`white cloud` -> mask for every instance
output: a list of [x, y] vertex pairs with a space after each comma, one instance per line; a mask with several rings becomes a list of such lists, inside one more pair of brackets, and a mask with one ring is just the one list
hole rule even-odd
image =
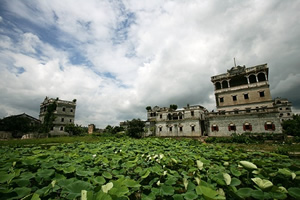
[[299, 98], [292, 95], [299, 74], [300, 28], [299, 15], [300, 3], [296, 1], [275, 1], [269, 2], [241, 1], [150, 1], [146, 2], [137, 0], [119, 1], [56, 1], [43, 1], [4, 1], [7, 12], [1, 15], [0, 22], [4, 25], [0, 30], [0, 86], [1, 98], [0, 117], [25, 112], [37, 116], [39, 111], [39, 105], [46, 96], [57, 97], [68, 100], [77, 99], [76, 123], [85, 125], [92, 123], [104, 128], [107, 124], [116, 125], [120, 121], [139, 117], [145, 119], [145, 106], [167, 106], [171, 104], [182, 106], [188, 104], [201, 104], [210, 110], [215, 108], [213, 85], [210, 81], [211, 76], [222, 73], [233, 66], [233, 58], [236, 57], [238, 64], [250, 66], [269, 62], [271, 90], [277, 95], [283, 93], [290, 97], [296, 107], [300, 107]]

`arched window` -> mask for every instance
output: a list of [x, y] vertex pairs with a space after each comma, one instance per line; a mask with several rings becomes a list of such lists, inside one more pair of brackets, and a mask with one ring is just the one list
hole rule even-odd
[[172, 118], [172, 116], [169, 112], [168, 116], [168, 120], [171, 120]]
[[223, 81], [222, 84], [222, 88], [228, 88], [228, 82], [227, 81]]
[[240, 86], [243, 85], [247, 85], [248, 83], [247, 78], [243, 76], [240, 75], [238, 76], [233, 77], [230, 81], [230, 87]]
[[235, 124], [232, 123], [228, 125], [228, 131], [236, 131], [236, 128]]
[[216, 90], [217, 90], [221, 89], [221, 85], [220, 82], [216, 82], [215, 86]]
[[243, 124], [243, 130], [246, 131], [252, 131], [252, 125], [249, 123], [247, 122]]
[[256, 76], [252, 74], [252, 75], [249, 76], [249, 82], [252, 83], [256, 83]]
[[211, 131], [214, 132], [218, 132], [219, 131], [219, 127], [218, 126], [214, 124], [214, 125], [211, 126]]
[[266, 122], [265, 125], [265, 130], [270, 131], [274, 131], [275, 129], [275, 124], [271, 122]]
[[258, 76], [258, 80], [259, 82], [266, 81], [266, 77], [264, 73], [259, 73]]

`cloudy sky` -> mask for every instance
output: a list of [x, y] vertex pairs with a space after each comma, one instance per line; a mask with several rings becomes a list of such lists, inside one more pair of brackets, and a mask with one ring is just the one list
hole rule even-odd
[[225, 72], [234, 65], [233, 60], [235, 56], [238, 65], [252, 66], [268, 63], [269, 69], [269, 79], [272, 97], [287, 97], [293, 104], [293, 111], [300, 111], [300, 1], [296, 0], [243, 1], [235, 0], [167, 0], [163, 1], [159, 0], [144, 1], [138, 0], [53, 0], [49, 1], [31, 0], [0, 0], [0, 118], [15, 114], [26, 113], [38, 118], [39, 106], [46, 96], [66, 100], [77, 99], [77, 106], [75, 123], [86, 126], [91, 123], [102, 129], [107, 125], [118, 125], [120, 121], [136, 118], [146, 119], [146, 106], [168, 106], [176, 103], [180, 108], [188, 104], [199, 104], [210, 110], [215, 109], [214, 89], [209, 77]]

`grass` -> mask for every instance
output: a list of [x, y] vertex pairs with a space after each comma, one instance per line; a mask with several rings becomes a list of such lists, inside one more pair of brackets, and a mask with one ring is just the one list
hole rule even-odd
[[31, 139], [26, 139], [22, 140], [20, 139], [4, 140], [0, 141], [0, 145], [37, 145], [50, 144], [67, 143], [84, 142], [89, 143], [100, 142], [105, 140], [109, 137], [100, 137], [88, 135], [84, 136], [79, 136], [67, 137], [69, 136], [61, 137], [51, 137], [47, 138]]

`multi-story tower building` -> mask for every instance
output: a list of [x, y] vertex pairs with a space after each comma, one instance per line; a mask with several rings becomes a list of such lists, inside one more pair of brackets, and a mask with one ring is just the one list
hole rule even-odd
[[275, 98], [274, 101], [274, 107], [278, 110], [281, 123], [282, 122], [287, 120], [291, 120], [293, 119], [292, 106], [291, 102], [287, 101], [289, 100], [285, 98]]
[[56, 108], [53, 113], [54, 115], [53, 127], [52, 127], [51, 131], [56, 132], [62, 132], [65, 130], [65, 126], [68, 124], [74, 124], [75, 113], [76, 105], [76, 99], [72, 100], [74, 101], [69, 101], [61, 100], [57, 98], [55, 99], [46, 97], [40, 106], [40, 113], [39, 118], [43, 124], [45, 115], [46, 115], [48, 106], [52, 104], [56, 104]]
[[267, 64], [262, 64], [264, 65], [260, 65], [248, 68], [239, 66], [231, 68], [227, 73], [211, 77], [211, 80], [215, 86], [215, 91], [216, 103], [218, 111], [223, 111], [244, 110], [258, 108], [268, 107], [272, 107], [273, 102], [271, 97], [268, 80], [268, 69]]
[[211, 80], [215, 87], [215, 92], [217, 111], [219, 112], [213, 112], [208, 114], [208, 118], [210, 126], [210, 131], [209, 135], [230, 135], [233, 133], [242, 133], [247, 132], [260, 133], [264, 132], [273, 133], [282, 133], [282, 128], [280, 122], [278, 109], [274, 105], [270, 92], [268, 80], [268, 69], [267, 64], [265, 64], [247, 68], [239, 66], [231, 68], [227, 73], [211, 77]]

